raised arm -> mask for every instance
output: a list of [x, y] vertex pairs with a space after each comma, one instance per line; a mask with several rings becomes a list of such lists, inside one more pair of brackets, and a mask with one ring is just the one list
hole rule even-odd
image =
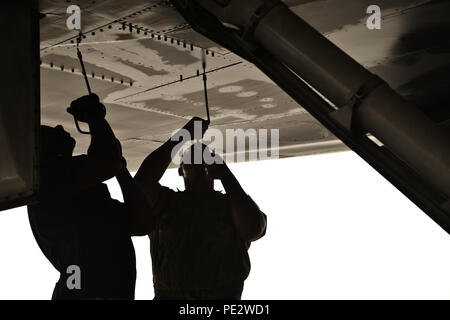
[[133, 236], [140, 236], [150, 234], [155, 227], [155, 222], [151, 215], [151, 208], [145, 195], [142, 190], [137, 184], [126, 167], [126, 161], [124, 159], [122, 168], [116, 177], [121, 188], [125, 204], [130, 215], [130, 234]]
[[77, 183], [80, 188], [89, 188], [109, 179], [117, 175], [121, 168], [122, 164], [122, 158], [120, 146], [111, 128], [108, 123], [104, 118], [105, 114], [105, 107], [100, 103], [97, 95], [91, 94], [91, 95], [82, 97], [72, 102], [68, 111], [79, 121], [88, 123], [91, 134], [91, 141], [85, 161], [78, 162], [75, 171], [75, 178]]
[[215, 163], [207, 167], [207, 171], [209, 176], [214, 179], [220, 179], [231, 202], [232, 210], [233, 220], [242, 240], [247, 244], [258, 239], [264, 235], [266, 227], [266, 218], [259, 208], [249, 195], [247, 195], [227, 165], [223, 162], [222, 164]]
[[170, 164], [172, 159], [172, 154], [177, 153], [182, 146], [181, 139], [185, 142], [194, 139], [194, 134], [195, 122], [200, 122], [202, 129], [201, 134], [203, 135], [207, 128], [207, 122], [200, 118], [194, 117], [172, 138], [167, 141], [161, 146], [150, 154], [143, 162], [134, 178], [145, 194], [151, 207], [154, 207], [158, 199], [161, 187], [159, 181]]

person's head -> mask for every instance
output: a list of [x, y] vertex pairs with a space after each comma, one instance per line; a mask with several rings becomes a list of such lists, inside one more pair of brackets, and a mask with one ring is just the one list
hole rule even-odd
[[197, 142], [184, 152], [182, 157], [180, 166], [178, 170], [179, 175], [184, 178], [185, 186], [186, 190], [193, 191], [209, 191], [214, 190], [214, 180], [208, 177], [206, 167], [207, 169], [207, 164], [205, 162], [203, 157], [204, 153], [211, 153], [211, 150], [205, 145]]
[[75, 146], [75, 140], [71, 137], [69, 133], [65, 131], [63, 127], [59, 125], [53, 128], [45, 125], [41, 125], [40, 129], [41, 139], [41, 158], [44, 163], [50, 161], [58, 159], [71, 157]]

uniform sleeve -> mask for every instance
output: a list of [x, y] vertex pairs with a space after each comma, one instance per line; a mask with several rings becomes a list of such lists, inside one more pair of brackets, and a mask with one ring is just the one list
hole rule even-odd
[[152, 212], [156, 219], [156, 223], [158, 224], [165, 213], [171, 211], [176, 201], [176, 192], [167, 187], [161, 186], [161, 188], [159, 196], [157, 201], [153, 209], [152, 208]]

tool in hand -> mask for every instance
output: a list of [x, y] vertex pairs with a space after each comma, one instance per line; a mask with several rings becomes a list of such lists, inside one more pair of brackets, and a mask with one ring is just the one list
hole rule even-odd
[[67, 108], [67, 112], [73, 116], [77, 124], [78, 121], [88, 123], [96, 119], [104, 119], [106, 115], [106, 109], [104, 105], [100, 102], [99, 97], [95, 94], [91, 94], [79, 98], [71, 102], [70, 108]]
[[[89, 95], [91, 95], [92, 94], [85, 68], [81, 51], [79, 49], [79, 45], [81, 41], [82, 37], [82, 33], [80, 29], [79, 35], [77, 38], [77, 47], [76, 45], [77, 51], [77, 55], [81, 65], [82, 71], [88, 91]], [[75, 116], [74, 118], [76, 127], [78, 131], [82, 134], [90, 134], [90, 132], [81, 130], [80, 126], [79, 125], [78, 121]]]
[[208, 100], [207, 91], [207, 86], [206, 67], [206, 61], [205, 50], [202, 49], [202, 60], [203, 74], [204, 90], [206, 109], [207, 116], [207, 120], [208, 126], [210, 123], [210, 117]]
[[83, 59], [81, 51], [79, 49], [79, 44], [81, 41], [82, 37], [82, 33], [80, 30], [79, 36], [77, 39], [77, 55], [79, 59], [81, 65], [82, 71], [87, 87], [89, 94], [91, 94], [91, 90], [88, 79], [85, 69], [84, 62], [83, 64]]

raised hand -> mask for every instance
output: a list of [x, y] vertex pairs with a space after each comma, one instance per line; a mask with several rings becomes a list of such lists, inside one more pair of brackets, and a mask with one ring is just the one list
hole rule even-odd
[[88, 123], [94, 120], [99, 119], [103, 119], [106, 114], [106, 110], [104, 105], [100, 102], [99, 97], [95, 94], [93, 94], [84, 96], [72, 101], [71, 106], [67, 110], [67, 112], [74, 116], [77, 121], [85, 122]]
[[214, 163], [208, 165], [207, 164], [205, 168], [207, 176], [211, 178], [212, 179], [217, 179], [221, 180], [229, 176], [230, 172], [229, 169], [223, 160], [220, 156], [212, 152], [211, 156], [215, 159]]
[[[208, 121], [198, 117], [194, 117], [182, 128], [188, 131], [190, 133], [191, 139], [201, 139], [208, 128]], [[197, 129], [197, 133], [195, 129], [195, 127], [201, 125], [201, 131]], [[194, 136], [197, 134], [201, 133], [201, 137]]]

